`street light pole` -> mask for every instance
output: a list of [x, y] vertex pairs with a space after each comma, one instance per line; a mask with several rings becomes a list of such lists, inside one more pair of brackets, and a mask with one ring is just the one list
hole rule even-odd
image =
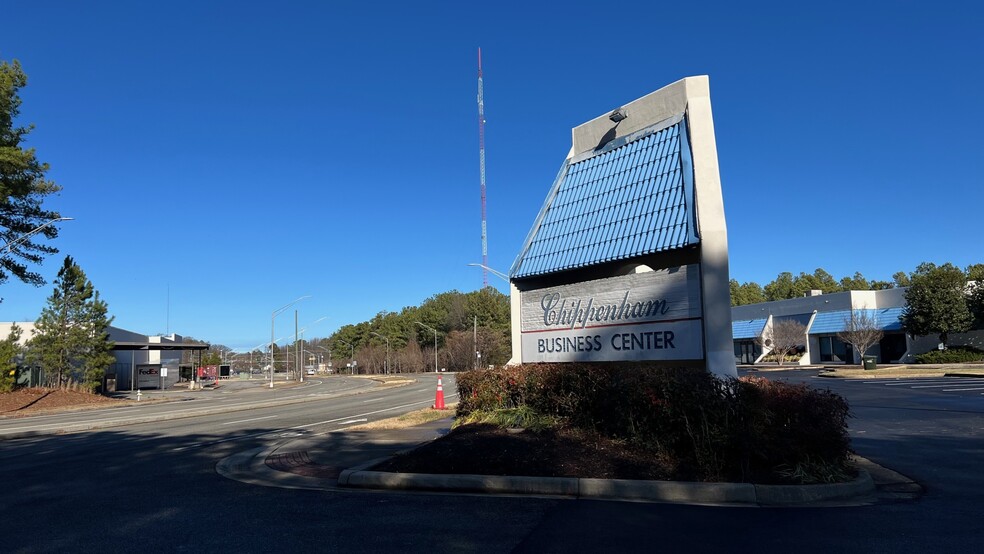
[[[295, 334], [294, 339], [295, 361], [295, 365], [297, 369], [298, 374], [300, 374], [300, 367], [301, 363], [298, 354], [299, 350], [298, 321], [298, 311], [299, 310], [295, 309]], [[287, 376], [287, 380], [290, 380], [290, 372], [288, 364]]]
[[371, 332], [371, 334], [382, 338], [386, 341], [386, 357], [384, 367], [384, 373], [388, 375], [388, 370], [389, 364], [388, 366], [389, 359], [390, 343], [389, 338], [376, 332]]
[[356, 365], [354, 358], [354, 345], [342, 339], [335, 339], [336, 341], [341, 342], [351, 347], [351, 356], [350, 361], [351, 363], [352, 373], [350, 374], [354, 375], [356, 370]]
[[479, 267], [484, 269], [508, 283], [509, 281], [508, 276], [503, 273], [489, 267], [483, 264], [475, 263], [469, 263], [466, 265], [470, 266]]
[[308, 327], [310, 327], [328, 318], [328, 316], [324, 316], [307, 325], [307, 326], [298, 330], [297, 327], [297, 312], [295, 309], [295, 332], [294, 336], [295, 344], [295, 363], [299, 376], [299, 381], [303, 382], [304, 378], [299, 355], [303, 350], [304, 341], [303, 336]]
[[311, 297], [309, 294], [298, 298], [286, 305], [273, 311], [271, 315], [271, 333], [270, 354], [271, 358], [270, 379], [270, 389], [274, 388], [274, 374], [275, 364], [274, 351], [275, 341], [274, 324], [276, 316], [295, 304], [300, 301]]
[[[251, 379], [253, 368], [253, 351], [260, 349], [265, 343], [261, 342], [261, 343], [257, 345], [250, 349], [250, 372], [249, 379]], [[262, 362], [262, 350], [260, 350], [261, 356], [260, 362]]]
[[0, 254], [5, 253], [8, 251], [12, 251], [13, 247], [24, 242], [33, 236], [39, 233], [46, 228], [54, 223], [73, 220], [73, 218], [67, 217], [57, 217], [59, 218], [52, 219], [40, 225], [23, 235], [7, 243], [2, 247], [0, 247]]
[[437, 337], [437, 330], [425, 324], [418, 321], [414, 322], [419, 325], [434, 332], [434, 344], [435, 360], [434, 364], [435, 372], [438, 372], [438, 360]]
[[328, 365], [329, 371], [332, 366], [331, 357], [331, 351], [330, 349], [323, 346], [317, 345], [315, 345], [315, 348], [318, 348], [324, 350], [328, 353]]

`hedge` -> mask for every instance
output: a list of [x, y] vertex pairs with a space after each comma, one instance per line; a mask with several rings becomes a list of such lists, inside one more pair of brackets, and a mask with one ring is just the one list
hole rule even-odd
[[922, 364], [961, 363], [968, 363], [984, 361], [984, 351], [971, 346], [955, 346], [944, 350], [934, 350], [921, 354], [915, 356], [916, 362]]
[[557, 417], [571, 425], [594, 430], [607, 436], [643, 446], [676, 465], [677, 473], [692, 480], [778, 482], [793, 475], [799, 481], [839, 479], [845, 476], [850, 447], [846, 421], [850, 410], [843, 398], [831, 392], [757, 378], [718, 379], [704, 370], [655, 368], [642, 363], [604, 364], [534, 364], [460, 373], [457, 378], [459, 398], [458, 415], [464, 416], [476, 410], [488, 411], [526, 407], [542, 414]]

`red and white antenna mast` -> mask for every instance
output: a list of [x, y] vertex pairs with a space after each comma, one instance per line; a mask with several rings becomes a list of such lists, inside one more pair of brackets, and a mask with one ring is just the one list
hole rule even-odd
[[481, 66], [481, 50], [479, 47], [478, 52], [478, 96], [477, 96], [478, 108], [480, 163], [481, 210], [482, 263], [483, 279], [483, 288], [488, 286], [488, 268], [486, 209], [486, 187], [485, 164], [484, 127], [485, 126], [482, 69]]

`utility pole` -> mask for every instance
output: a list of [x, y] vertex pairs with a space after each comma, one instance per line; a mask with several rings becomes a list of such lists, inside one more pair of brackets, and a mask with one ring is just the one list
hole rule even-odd
[[488, 286], [488, 271], [484, 268], [488, 265], [487, 240], [486, 203], [485, 147], [484, 144], [484, 125], [485, 127], [484, 106], [483, 81], [481, 63], [481, 50], [479, 47], [478, 52], [478, 94], [477, 98], [478, 106], [480, 162], [481, 215], [481, 226], [483, 277], [483, 288]]

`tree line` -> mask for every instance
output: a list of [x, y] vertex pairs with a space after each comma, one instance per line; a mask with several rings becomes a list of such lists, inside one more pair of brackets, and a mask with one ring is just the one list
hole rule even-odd
[[[858, 271], [852, 276], [845, 276], [838, 280], [822, 268], [818, 268], [811, 274], [802, 272], [795, 276], [790, 272], [782, 272], [772, 281], [763, 286], [755, 282], [740, 282], [735, 279], [730, 279], [731, 306], [737, 306], [802, 297], [807, 295], [811, 290], [819, 290], [826, 294], [856, 290], [880, 290], [911, 286], [913, 276], [921, 270], [918, 270], [908, 274], [901, 270], [893, 274], [892, 281], [868, 280]], [[963, 272], [966, 281], [984, 281], [984, 264], [970, 264]]]
[[[910, 336], [937, 336], [941, 350], [949, 349], [951, 335], [984, 329], [984, 264], [972, 264], [964, 270], [948, 262], [940, 266], [927, 262], [921, 264], [910, 274], [897, 273], [895, 279], [896, 285], [906, 287], [904, 294], [906, 304], [900, 316], [901, 328]], [[838, 339], [853, 346], [862, 358], [871, 347], [884, 336], [874, 317], [866, 310], [854, 309], [845, 318], [844, 329], [837, 334]], [[769, 347], [778, 364], [803, 344], [806, 328], [802, 323], [783, 319], [766, 330], [758, 342]], [[960, 345], [965, 349], [976, 350], [970, 345]], [[812, 284], [819, 281], [803, 279]], [[872, 290], [863, 288], [850, 290]]]
[[[509, 297], [491, 286], [465, 293], [454, 290], [437, 294], [427, 299], [418, 306], [407, 306], [398, 312], [382, 311], [369, 320], [343, 326], [327, 337], [300, 340], [284, 345], [273, 345], [276, 371], [293, 371], [298, 366], [329, 364], [334, 371], [357, 374], [405, 373], [435, 370], [435, 340], [437, 351], [437, 369], [460, 371], [488, 365], [502, 365], [509, 360], [511, 353]], [[236, 371], [247, 371], [269, 365], [269, 349], [257, 349], [248, 353], [235, 353], [225, 345], [213, 345], [212, 361], [222, 359]], [[302, 357], [298, 365], [297, 353]]]

